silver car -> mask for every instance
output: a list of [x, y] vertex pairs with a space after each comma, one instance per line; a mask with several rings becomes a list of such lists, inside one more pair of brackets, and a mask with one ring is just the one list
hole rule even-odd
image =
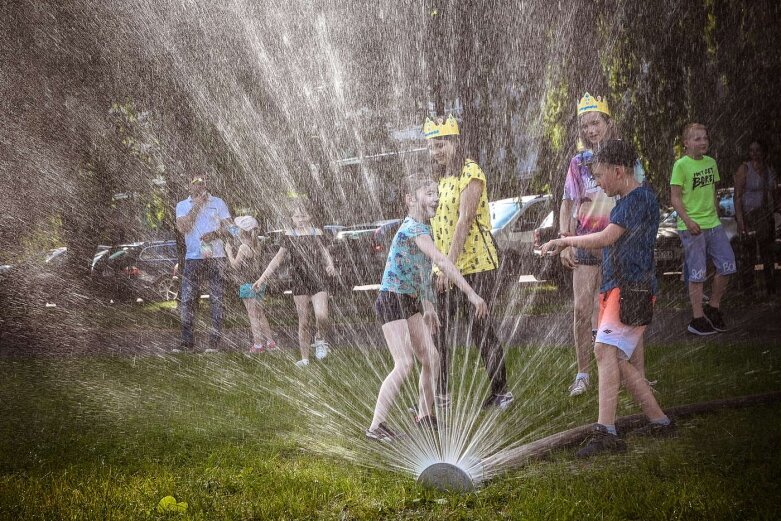
[[489, 203], [493, 235], [504, 261], [525, 261], [530, 259], [533, 253], [534, 237], [534, 231], [551, 210], [552, 195], [548, 194], [540, 194], [498, 200]]

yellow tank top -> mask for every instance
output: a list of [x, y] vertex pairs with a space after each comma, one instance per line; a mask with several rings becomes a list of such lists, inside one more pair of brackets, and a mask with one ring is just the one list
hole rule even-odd
[[[498, 256], [491, 234], [491, 225], [485, 175], [479, 165], [471, 159], [467, 159], [459, 176], [450, 176], [441, 178], [438, 183], [439, 195], [439, 202], [435, 216], [430, 220], [436, 248], [445, 255], [449, 253], [459, 215], [460, 198], [463, 191], [474, 178], [482, 183], [482, 191], [475, 218], [470, 228], [463, 248], [459, 255], [456, 265], [463, 276], [464, 275], [492, 270], [498, 268]], [[434, 272], [439, 271], [435, 266]]]

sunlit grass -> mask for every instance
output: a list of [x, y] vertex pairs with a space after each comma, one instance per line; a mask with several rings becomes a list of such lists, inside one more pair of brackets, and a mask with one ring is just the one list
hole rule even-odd
[[[320, 439], [320, 446], [364, 443], [361, 430], [347, 424], [329, 443], [331, 428], [322, 428], [285, 396], [300, 396], [302, 381], [285, 356], [261, 359], [236, 354], [212, 356], [87, 357], [55, 359], [5, 359], [0, 362], [0, 517], [8, 519], [39, 518], [72, 518], [153, 519], [167, 517], [155, 510], [160, 498], [170, 495], [189, 504], [185, 519], [375, 519], [463, 519], [530, 518], [571, 519], [772, 518], [779, 507], [776, 491], [781, 478], [779, 406], [757, 407], [684, 420], [679, 438], [664, 441], [630, 440], [630, 453], [582, 462], [573, 459], [570, 451], [556, 452], [550, 460], [499, 476], [475, 493], [457, 496], [418, 489], [410, 475], [375, 468], [354, 448], [347, 459], [331, 456], [306, 440]], [[777, 350], [749, 343], [726, 346], [704, 344], [649, 347], [648, 366], [664, 406], [781, 389]], [[571, 401], [564, 393], [571, 371], [567, 349], [524, 346], [509, 353], [508, 370], [518, 401], [500, 420], [501, 437], [531, 438], [595, 420], [596, 393]], [[356, 425], [368, 425], [370, 412], [346, 400], [351, 391], [373, 401], [379, 384], [370, 373], [356, 372], [360, 364], [345, 350], [315, 370], [327, 374], [332, 393], [320, 397], [335, 406], [347, 408]], [[622, 398], [619, 414], [638, 412], [627, 398]], [[376, 364], [389, 361], [386, 352], [371, 354]], [[457, 351], [456, 366], [464, 361], [463, 350]], [[269, 383], [286, 388], [269, 390]]]

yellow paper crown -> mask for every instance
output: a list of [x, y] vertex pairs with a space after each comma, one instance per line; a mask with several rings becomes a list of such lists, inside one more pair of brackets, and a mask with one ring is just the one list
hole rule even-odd
[[453, 135], [460, 135], [459, 127], [457, 121], [451, 113], [443, 124], [442, 122], [442, 118], [437, 118], [436, 122], [428, 117], [425, 120], [423, 128], [424, 137], [427, 139], [433, 139]]
[[609, 116], [611, 115], [608, 106], [606, 99], [599, 96], [595, 98], [586, 92], [580, 100], [577, 106], [577, 115], [579, 116], [588, 112], [600, 112]]

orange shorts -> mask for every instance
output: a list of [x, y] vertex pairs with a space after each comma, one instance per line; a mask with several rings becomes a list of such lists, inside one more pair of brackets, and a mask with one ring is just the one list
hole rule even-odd
[[600, 305], [596, 342], [614, 346], [619, 350], [619, 356], [624, 355], [626, 359], [630, 358], [644, 333], [646, 326], [631, 326], [623, 324], [620, 320], [620, 289], [616, 287], [609, 290], [605, 293], [600, 293], [599, 299]]

